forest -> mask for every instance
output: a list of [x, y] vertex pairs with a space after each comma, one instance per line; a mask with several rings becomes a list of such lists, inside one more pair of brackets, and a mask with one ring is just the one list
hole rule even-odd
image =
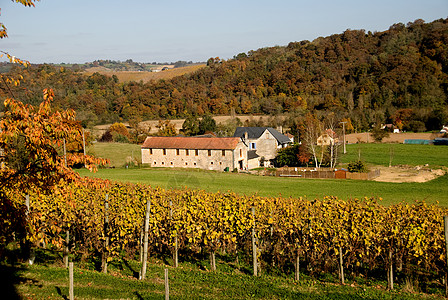
[[144, 82], [120, 82], [116, 76], [108, 76], [97, 73], [88, 76], [67, 66], [33, 65], [27, 68], [20, 66], [9, 66], [8, 75], [22, 78], [20, 86], [0, 87], [0, 96], [2, 100], [12, 95], [25, 103], [36, 105], [41, 102], [41, 91], [46, 87], [55, 91], [54, 107], [58, 109], [75, 109], [78, 119], [84, 127], [114, 122], [185, 118], [189, 116], [240, 114], [263, 115], [286, 115], [284, 126], [292, 128], [304, 120], [308, 112], [320, 118], [332, 112], [339, 119], [348, 119], [348, 130], [360, 131], [369, 130], [375, 123], [392, 124], [401, 129], [411, 131], [439, 130], [448, 120], [448, 19], [441, 19], [429, 23], [419, 20], [406, 24], [399, 23], [382, 32], [366, 32], [362, 30], [347, 30], [343, 33], [308, 41], [292, 42], [285, 46], [268, 47], [237, 54], [231, 59], [209, 58], [207, 66], [192, 73], [166, 80]]

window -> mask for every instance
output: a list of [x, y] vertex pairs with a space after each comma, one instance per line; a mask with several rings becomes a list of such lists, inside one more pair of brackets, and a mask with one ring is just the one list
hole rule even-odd
[[199, 150], [197, 148], [195, 151], [195, 156], [198, 156]]
[[153, 164], [156, 165], [157, 163], [158, 162], [154, 161]]
[[240, 157], [242, 157], [242, 149], [240, 149], [239, 153], [240, 151]]
[[170, 165], [173, 165], [173, 162], [171, 160]]
[[188, 164], [188, 162], [185, 162], [186, 167]]
[[184, 151], [186, 152], [186, 156], [189, 156], [189, 150], [187, 149]]
[[164, 162], [163, 162], [160, 164], [164, 165]]
[[149, 154], [152, 155], [153, 153], [153, 149], [151, 147], [149, 150]]
[[166, 155], [166, 149], [163, 149], [163, 155]]
[[251, 143], [250, 145], [250, 149], [256, 149], [256, 143]]
[[211, 156], [212, 150], [208, 150], [208, 156]]
[[226, 155], [226, 151], [224, 150], [222, 150], [222, 156], [225, 156]]
[[215, 162], [211, 161], [210, 164], [213, 165], [214, 163]]
[[194, 162], [194, 166], [198, 165], [196, 164], [198, 163]]
[[176, 149], [176, 155], [179, 155], [180, 153], [180, 149]]

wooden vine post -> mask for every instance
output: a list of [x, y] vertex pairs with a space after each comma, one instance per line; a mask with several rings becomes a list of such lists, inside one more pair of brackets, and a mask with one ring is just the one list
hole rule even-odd
[[[69, 249], [70, 235], [69, 230], [66, 230], [66, 234], [65, 245], [63, 253], [63, 259], [65, 267], [68, 268], [69, 266]], [[64, 137], [63, 142], [63, 147], [64, 163], [65, 167], [67, 167], [67, 163], [66, 146], [66, 141]]]
[[109, 204], [108, 200], [109, 198], [109, 194], [105, 194], [105, 212], [104, 231], [105, 239], [104, 244], [104, 248], [102, 258], [102, 271], [103, 273], [107, 273], [107, 261], [109, 254], [109, 249], [108, 251], [109, 245]]
[[387, 288], [388, 290], [392, 290], [394, 289], [393, 270], [393, 252], [391, 248], [389, 251], [388, 257], [389, 255], [389, 264], [387, 267]]
[[296, 258], [294, 263], [295, 269], [295, 281], [299, 281], [300, 279], [300, 252], [299, 247], [297, 247]]
[[[30, 241], [27, 239], [26, 239], [24, 247], [25, 249], [25, 254], [28, 259], [29, 266], [30, 264], [31, 266], [34, 262], [35, 256], [34, 250], [32, 249]], [[26, 210], [25, 214], [26, 214], [27, 221], [28, 221], [30, 210], [30, 197], [28, 193], [25, 197]]]
[[166, 267], [165, 272], [165, 299], [168, 300], [169, 300], [169, 283], [168, 270]]
[[[178, 241], [177, 232], [174, 238], [174, 250], [173, 255], [174, 267], [178, 268]], [[172, 200], [170, 200], [170, 212], [169, 216], [170, 218], [170, 222], [172, 219], [173, 212], [172, 209]]]
[[70, 300], [74, 300], [74, 267], [73, 262], [70, 262], [69, 265], [69, 298]]
[[144, 232], [145, 222], [144, 218], [141, 225], [140, 236], [140, 263], [144, 262], [143, 261], [143, 257], [144, 247], [143, 248], [144, 240]]
[[444, 216], [444, 227], [445, 245], [446, 263], [447, 263], [446, 267], [445, 282], [445, 294], [447, 298], [448, 296], [448, 216]]
[[256, 238], [255, 221], [255, 207], [252, 207], [253, 224], [252, 231], [252, 239], [253, 257], [253, 276], [258, 276], [258, 271], [257, 252]]
[[342, 247], [339, 247], [339, 262], [340, 276], [341, 284], [343, 285], [345, 284], [344, 269], [343, 264], [343, 260]]
[[70, 235], [69, 230], [66, 230], [66, 234], [65, 245], [63, 253], [63, 258], [65, 267], [68, 268], [69, 266], [69, 249]]
[[141, 278], [139, 279], [144, 280], [146, 277], [146, 271], [148, 252], [148, 245], [149, 227], [150, 207], [151, 203], [149, 199], [147, 199], [146, 207], [145, 222], [144, 230], [143, 251], [143, 259], [141, 273]]
[[215, 253], [213, 250], [210, 254], [210, 261], [211, 269], [212, 271], [216, 271], [216, 258]]

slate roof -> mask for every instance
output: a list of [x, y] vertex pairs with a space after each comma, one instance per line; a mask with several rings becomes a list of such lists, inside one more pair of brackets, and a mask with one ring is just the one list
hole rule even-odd
[[247, 152], [248, 158], [248, 160], [253, 159], [255, 159], [259, 157], [259, 156], [256, 152], [256, 150], [250, 150]]
[[147, 137], [142, 146], [142, 148], [165, 149], [194, 149], [217, 150], [231, 150], [235, 149], [237, 145], [241, 138], [235, 137], [224, 138], [210, 137], [211, 138], [203, 137]]
[[275, 137], [280, 144], [284, 144], [291, 143], [291, 140], [286, 136], [282, 134], [273, 128], [271, 127], [237, 127], [234, 134], [234, 137], [244, 137], [245, 132], [249, 133], [248, 134], [248, 138], [251, 139], [257, 139], [267, 130]]

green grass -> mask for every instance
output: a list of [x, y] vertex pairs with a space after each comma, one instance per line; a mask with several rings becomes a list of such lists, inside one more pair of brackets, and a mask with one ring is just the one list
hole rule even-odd
[[166, 189], [187, 187], [195, 189], [203, 189], [210, 192], [224, 192], [231, 191], [241, 194], [251, 195], [256, 193], [261, 196], [306, 197], [310, 199], [319, 198], [330, 195], [340, 197], [344, 199], [366, 197], [381, 197], [386, 205], [403, 201], [425, 200], [430, 203], [439, 201], [441, 205], [448, 206], [448, 174], [431, 181], [423, 183], [395, 183], [349, 180], [325, 179], [311, 179], [268, 177], [244, 174], [224, 173], [183, 169], [147, 168], [149, 169], [101, 169], [96, 173], [90, 173], [84, 169], [79, 171], [81, 175], [135, 183], [145, 183], [154, 187], [158, 186]]
[[[147, 268], [147, 278], [142, 281], [135, 278], [140, 268], [140, 263], [133, 261], [115, 261], [109, 265], [109, 274], [103, 274], [75, 262], [74, 275], [74, 294], [77, 299], [163, 299], [165, 291], [164, 284], [164, 269], [169, 268], [170, 299], [425, 299], [438, 297], [415, 293], [413, 294], [403, 292], [403, 287], [397, 282], [395, 291], [385, 291], [386, 282], [366, 282], [362, 279], [347, 278], [345, 286], [337, 284], [337, 274], [327, 274], [324, 280], [313, 279], [302, 273], [301, 282], [294, 282], [292, 274], [274, 276], [263, 274], [259, 277], [253, 277], [235, 264], [223, 261], [218, 258], [217, 271], [213, 272], [207, 270], [208, 262], [181, 262], [179, 268], [174, 268], [166, 265], [159, 260], [151, 258]], [[68, 299], [69, 289], [68, 269], [62, 267], [60, 262], [49, 264], [35, 264], [31, 266], [24, 264], [8, 265], [0, 264], [0, 277], [3, 296], [9, 299]], [[432, 290], [432, 292], [441, 293], [441, 290]]]
[[110, 167], [124, 167], [126, 164], [126, 159], [129, 157], [133, 157], [137, 162], [141, 162], [141, 145], [134, 144], [118, 143], [110, 142], [112, 143], [106, 143], [98, 142], [93, 144], [87, 148], [87, 153], [93, 155], [97, 157], [105, 158], [109, 159], [110, 163]]
[[[120, 168], [114, 169], [100, 169], [97, 173], [93, 174], [85, 170], [79, 170], [81, 175], [104, 178], [116, 181], [123, 181], [149, 184], [154, 187], [158, 186], [164, 188], [184, 188], [202, 189], [212, 192], [224, 192], [231, 191], [241, 194], [267, 196], [306, 197], [310, 199], [319, 198], [330, 195], [342, 198], [381, 197], [386, 205], [403, 201], [425, 200], [430, 203], [438, 202], [444, 206], [448, 206], [448, 174], [431, 181], [423, 183], [396, 183], [348, 180], [264, 177], [253, 175], [215, 172], [193, 169], [148, 168], [144, 169], [132, 168], [128, 169]], [[341, 157], [342, 164], [357, 160], [360, 152], [362, 159], [370, 165], [389, 165], [390, 153], [393, 148], [392, 165], [423, 165], [428, 164], [432, 167], [448, 167], [448, 146], [389, 144], [357, 144], [355, 145], [347, 145], [347, 154]], [[125, 157], [134, 151], [134, 156], [140, 155], [139, 146], [135, 145], [111, 143], [94, 143], [95, 153], [114, 162], [116, 166], [124, 166]]]
[[448, 168], [448, 146], [421, 145], [399, 144], [352, 144], [347, 146], [347, 154], [341, 156], [341, 163], [347, 163], [353, 161], [358, 160], [359, 156], [364, 161], [372, 165], [378, 165], [389, 166], [390, 159], [392, 156], [392, 165], [409, 165], [414, 166], [427, 164], [432, 167], [444, 166]]

